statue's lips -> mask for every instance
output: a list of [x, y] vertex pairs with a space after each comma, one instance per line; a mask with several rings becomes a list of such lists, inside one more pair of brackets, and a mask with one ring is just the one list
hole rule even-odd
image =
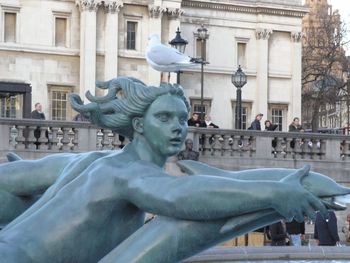
[[172, 142], [170, 143], [173, 144], [177, 145], [182, 143], [182, 141], [181, 137], [174, 137], [176, 138], [172, 138], [168, 141]]

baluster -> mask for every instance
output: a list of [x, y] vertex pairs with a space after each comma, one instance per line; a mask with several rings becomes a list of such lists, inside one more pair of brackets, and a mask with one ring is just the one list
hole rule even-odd
[[233, 137], [232, 146], [232, 156], [237, 155], [235, 154], [240, 155], [241, 144], [242, 142], [241, 137], [238, 135], [233, 135], [235, 136], [231, 136]]
[[103, 138], [103, 134], [100, 128], [97, 133], [97, 143], [96, 147], [98, 150], [102, 150], [103, 148], [102, 142]]
[[37, 148], [36, 143], [37, 145], [37, 140], [34, 135], [34, 131], [38, 128], [35, 126], [29, 126], [28, 129], [27, 145], [27, 149], [34, 150], [38, 149]]
[[203, 153], [201, 154], [205, 155], [209, 155], [211, 150], [210, 138], [213, 136], [210, 134], [203, 134], [205, 135], [201, 137], [203, 138], [204, 137]]
[[292, 159], [296, 159], [295, 144], [293, 149], [291, 146], [291, 142], [292, 144], [293, 139], [289, 137], [287, 137], [285, 138], [286, 148], [286, 158], [290, 157]]
[[217, 134], [213, 136], [215, 137], [214, 138], [212, 144], [212, 151], [213, 149], [212, 155], [217, 156], [221, 156], [222, 154], [222, 142], [221, 144], [220, 139], [222, 139], [221, 135]]
[[223, 156], [231, 156], [232, 154], [232, 146], [229, 144], [231, 144], [230, 139], [232, 140], [231, 136], [226, 134], [227, 135], [223, 135], [223, 146], [222, 148], [223, 152]]
[[304, 159], [305, 157], [305, 152], [306, 144], [307, 146], [306, 139], [304, 138], [300, 138], [302, 139], [295, 139], [295, 145], [294, 147], [296, 155], [296, 159]]
[[38, 139], [38, 149], [43, 150], [48, 150], [48, 138], [47, 140], [46, 135], [47, 127], [45, 127], [41, 126], [40, 128], [39, 126], [40, 133], [40, 137]]
[[74, 137], [73, 141], [74, 147], [73, 145], [74, 149], [78, 148], [79, 150], [79, 144], [78, 146], [79, 138], [79, 129], [77, 128], [75, 128], [73, 129], [74, 133]]
[[18, 130], [14, 124], [10, 129], [10, 136], [9, 140], [10, 144], [10, 149], [15, 149], [17, 148], [17, 144], [18, 144], [17, 140], [16, 140], [18, 136]]
[[16, 145], [16, 149], [18, 150], [22, 150], [26, 148], [26, 140], [24, 136], [24, 131], [26, 128], [26, 127], [22, 125], [19, 125], [17, 126], [18, 130], [18, 138], [17, 136], [16, 141], [19, 143]]
[[121, 144], [120, 140], [119, 139], [119, 135], [117, 133], [113, 132], [114, 138], [113, 136], [113, 141], [112, 143], [113, 149], [117, 149], [120, 148]]
[[69, 150], [74, 150], [74, 143], [75, 133], [72, 128], [70, 128], [67, 134], [68, 136], [69, 141], [67, 145], [69, 148]]
[[274, 158], [280, 158], [282, 156], [283, 158], [283, 155], [281, 154], [283, 150], [282, 147], [283, 142], [283, 138], [279, 137], [277, 137], [276, 140], [276, 146], [274, 156]]
[[256, 137], [250, 136], [249, 139], [249, 144], [250, 144], [249, 149], [250, 153], [249, 151], [250, 158], [251, 157], [255, 156], [256, 150]]
[[62, 150], [63, 148], [63, 142], [62, 144], [63, 136], [64, 136], [63, 132], [61, 128], [60, 127], [57, 131], [57, 148], [58, 150]]
[[56, 127], [52, 127], [51, 130], [51, 134], [52, 138], [50, 139], [51, 143], [51, 150], [52, 150], [56, 151], [60, 149], [58, 146], [59, 139], [58, 138], [58, 132], [60, 128]]
[[68, 133], [69, 133], [70, 128], [68, 127], [63, 127], [63, 139], [61, 141], [63, 145], [63, 148], [61, 148], [65, 151], [71, 150], [70, 149], [70, 147], [68, 145], [70, 141]]
[[109, 150], [113, 150], [114, 148], [113, 142], [114, 140], [114, 135], [112, 131], [111, 130], [107, 130], [106, 132], [107, 134], [107, 138], [108, 142], [107, 149]]

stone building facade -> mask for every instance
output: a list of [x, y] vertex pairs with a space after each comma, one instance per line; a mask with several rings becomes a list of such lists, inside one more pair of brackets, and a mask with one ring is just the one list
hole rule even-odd
[[[302, 18], [307, 11], [302, 5], [300, 0], [279, 1], [275, 0], [206, 1], [202, 0], [119, 0], [115, 1], [87, 0], [0, 0], [0, 117], [26, 117], [28, 113], [28, 100], [41, 102], [48, 119], [59, 120], [71, 120], [74, 115], [67, 100], [68, 93], [75, 92], [83, 95], [87, 90], [95, 95], [95, 80], [106, 80], [116, 76], [132, 76], [138, 78], [151, 85], [159, 85], [160, 74], [149, 67], [144, 59], [149, 34], [160, 34], [163, 44], [174, 38], [177, 27], [181, 29], [183, 38], [187, 39], [189, 43], [186, 49], [188, 55], [198, 57], [201, 43], [196, 40], [196, 29], [203, 25], [209, 30], [209, 38], [206, 43], [206, 59], [211, 64], [205, 65], [204, 84], [205, 110], [221, 128], [234, 128], [234, 111], [236, 90], [231, 81], [231, 75], [240, 64], [248, 77], [248, 84], [243, 87], [244, 127], [260, 112], [275, 122], [285, 131], [293, 116], [301, 116], [301, 42]], [[200, 103], [200, 71], [198, 67], [181, 73], [181, 82], [192, 105], [192, 111], [197, 111]], [[174, 73], [170, 81], [175, 82]]]

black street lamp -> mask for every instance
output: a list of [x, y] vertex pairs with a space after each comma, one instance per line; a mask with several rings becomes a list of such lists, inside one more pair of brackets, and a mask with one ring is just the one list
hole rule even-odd
[[[188, 41], [187, 41], [181, 37], [181, 32], [178, 27], [177, 29], [175, 38], [170, 41], [169, 44], [174, 48], [178, 50], [179, 52], [184, 53], [185, 51], [186, 46], [188, 43]], [[178, 71], [177, 74], [177, 84], [180, 84], [180, 75], [181, 71]]]
[[197, 29], [197, 34], [196, 34], [198, 42], [199, 41], [201, 41], [201, 59], [199, 63], [201, 64], [201, 113], [200, 117], [201, 121], [204, 121], [204, 111], [203, 113], [204, 107], [203, 99], [204, 81], [204, 65], [209, 63], [205, 60], [206, 45], [206, 41], [209, 37], [208, 29], [204, 27], [203, 23], [200, 28]]
[[236, 104], [235, 123], [235, 129], [242, 129], [242, 94], [241, 90], [243, 86], [247, 83], [247, 78], [246, 74], [242, 71], [241, 67], [239, 64], [238, 70], [234, 73], [232, 74], [231, 81], [236, 88], [237, 88], [236, 93]]

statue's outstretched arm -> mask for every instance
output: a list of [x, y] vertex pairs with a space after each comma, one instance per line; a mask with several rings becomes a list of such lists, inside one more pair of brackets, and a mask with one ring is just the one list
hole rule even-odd
[[50, 155], [41, 159], [35, 160], [18, 160], [13, 162], [5, 163], [0, 165], [0, 189], [15, 195], [25, 196], [44, 191], [54, 183], [61, 171], [66, 165], [73, 154], [57, 154], [55, 155]]
[[300, 169], [278, 182], [268, 181], [245, 181], [212, 176], [196, 176], [172, 177], [158, 169], [149, 166], [135, 165], [131, 165], [130, 172], [131, 176], [123, 188], [127, 199], [143, 210], [153, 213], [176, 218], [192, 220], [212, 220], [229, 217], [271, 208], [274, 209], [286, 218], [290, 219], [293, 217], [303, 220], [304, 215], [311, 215], [314, 209], [321, 210], [326, 214], [324, 205], [314, 196], [303, 188], [300, 183], [301, 179], [308, 174], [309, 168]]

